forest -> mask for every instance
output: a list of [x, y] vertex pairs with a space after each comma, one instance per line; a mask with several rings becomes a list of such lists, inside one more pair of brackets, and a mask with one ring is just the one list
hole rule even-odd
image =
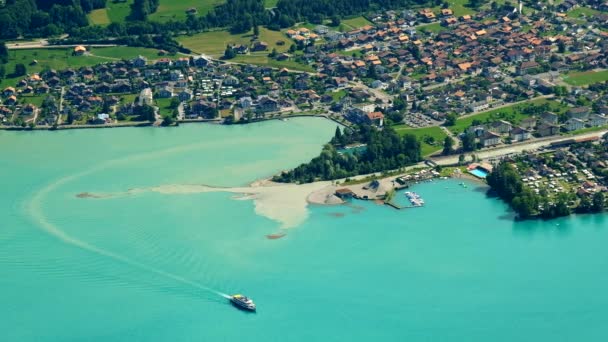
[[[370, 126], [360, 126], [355, 129], [348, 129], [342, 132], [338, 126], [335, 134], [330, 143], [325, 145], [320, 155], [309, 162], [301, 165], [292, 170], [284, 172], [274, 177], [274, 181], [283, 182], [307, 183], [322, 180], [330, 180], [344, 178], [362, 174], [392, 170], [416, 163], [422, 160], [421, 153], [421, 145], [414, 135], [401, 136], [392, 129], [388, 128], [380, 130]], [[351, 152], [339, 152], [338, 149], [351, 144], [365, 144], [366, 148], [362, 150], [355, 150]]]
[[107, 27], [89, 26], [86, 14], [92, 10], [106, 7], [106, 0], [6, 0], [5, 8], [0, 8], [0, 39], [12, 39], [20, 36], [29, 37], [47, 37], [67, 33], [73, 38], [90, 39], [114, 38], [142, 34], [174, 33], [186, 31], [204, 31], [217, 28], [228, 29], [234, 33], [248, 32], [253, 26], [262, 25], [275, 30], [292, 26], [297, 22], [306, 21], [321, 23], [325, 20], [363, 14], [376, 9], [395, 9], [416, 6], [434, 6], [440, 4], [441, 0], [279, 0], [277, 7], [271, 10], [266, 9], [263, 0], [227, 0], [204, 15], [190, 15], [186, 20], [161, 23], [146, 21], [148, 15], [155, 12], [159, 5], [159, 0], [135, 0], [131, 7], [131, 12], [126, 23], [113, 23]]
[[63, 33], [77, 27], [82, 27], [88, 25], [87, 13], [94, 9], [106, 7], [106, 0], [6, 0], [5, 6], [0, 9], [0, 39], [9, 39], [21, 36], [51, 36]]

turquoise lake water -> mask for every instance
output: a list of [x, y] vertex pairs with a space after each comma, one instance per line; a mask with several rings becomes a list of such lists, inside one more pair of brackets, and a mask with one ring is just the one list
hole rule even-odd
[[[333, 133], [336, 125], [321, 119], [302, 119], [238, 126], [184, 125], [177, 128], [152, 128], [35, 132], [0, 132], [0, 205], [3, 215], [0, 227], [0, 329], [3, 341], [473, 341], [604, 341], [608, 339], [608, 215], [580, 216], [545, 222], [514, 222], [506, 206], [472, 183], [465, 189], [452, 180], [423, 183], [412, 188], [425, 199], [425, 207], [399, 211], [365, 201], [334, 207], [310, 206], [308, 219], [279, 240], [267, 240], [264, 235], [276, 231], [280, 224], [255, 213], [252, 201], [234, 200], [231, 193], [172, 194], [144, 193], [129, 197], [102, 199], [75, 198], [79, 192], [107, 193], [163, 184], [204, 184], [218, 186], [240, 186], [313, 158]], [[254, 315], [236, 310], [214, 291], [249, 294], [259, 306]]]

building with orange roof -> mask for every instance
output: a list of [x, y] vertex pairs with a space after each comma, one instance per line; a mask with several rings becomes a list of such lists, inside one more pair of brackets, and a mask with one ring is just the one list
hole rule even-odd
[[384, 116], [382, 112], [368, 112], [365, 117], [365, 121], [369, 124], [375, 125], [379, 127], [383, 126], [383, 124]]
[[459, 69], [466, 72], [467, 71], [471, 68], [472, 64], [468, 62], [464, 62], [466, 63], [462, 63], [458, 64]]
[[84, 46], [80, 45], [74, 48], [73, 53], [75, 55], [82, 55], [87, 52], [87, 50]]
[[6, 87], [3, 91], [3, 95], [5, 96], [9, 96], [14, 94], [16, 91], [14, 87]]
[[442, 9], [441, 12], [443, 16], [451, 16], [453, 15], [453, 11], [450, 9]]

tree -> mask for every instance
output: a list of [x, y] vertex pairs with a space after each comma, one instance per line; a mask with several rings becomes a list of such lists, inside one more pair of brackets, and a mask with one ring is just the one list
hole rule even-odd
[[603, 193], [601, 192], [596, 192], [593, 196], [592, 203], [592, 207], [593, 212], [600, 212], [604, 211], [605, 205], [605, 198]]
[[475, 134], [473, 133], [467, 133], [462, 136], [461, 141], [462, 139], [462, 147], [463, 151], [474, 151], [476, 148], [475, 138]]
[[236, 57], [236, 53], [232, 47], [231, 46], [227, 46], [225, 51], [224, 54], [223, 59], [232, 59]]
[[472, 8], [476, 9], [480, 7], [484, 2], [484, 0], [469, 0], [469, 6]]
[[277, 48], [273, 48], [270, 54], [269, 55], [270, 58], [275, 58], [278, 54], [277, 50], [275, 49]]
[[17, 63], [15, 66], [13, 74], [13, 77], [17, 77], [26, 75], [27, 71], [26, 67], [25, 65], [21, 63]]
[[174, 122], [174, 120], [169, 116], [165, 116], [161, 124], [163, 126], [169, 126], [173, 124]]
[[9, 58], [8, 49], [5, 44], [4, 42], [0, 42], [0, 64], [4, 64], [8, 62]]
[[465, 155], [461, 154], [460, 154], [458, 159], [458, 163], [461, 164], [463, 164], [465, 161]]
[[297, 46], [295, 44], [291, 44], [289, 50], [288, 49], [289, 53], [295, 53], [297, 48]]
[[340, 17], [337, 15], [333, 15], [331, 18], [331, 26], [336, 27], [340, 25], [341, 23]]
[[445, 122], [445, 126], [454, 126], [456, 122], [457, 118], [456, 114], [452, 113], [450, 113], [446, 115]]
[[0, 79], [1, 81], [4, 77], [6, 73], [5, 66], [2, 64], [0, 64]]
[[258, 25], [254, 25], [253, 28], [253, 32], [254, 36], [257, 36], [255, 37], [259, 36], [260, 33]]
[[453, 151], [453, 147], [454, 143], [453, 139], [449, 136], [446, 136], [444, 140], [443, 151], [442, 153], [445, 155], [451, 154]]
[[177, 109], [179, 107], [180, 103], [179, 99], [175, 97], [174, 96], [171, 100], [169, 107], [171, 109]]
[[565, 53], [566, 49], [565, 43], [561, 40], [558, 43], [558, 52], [561, 53]]

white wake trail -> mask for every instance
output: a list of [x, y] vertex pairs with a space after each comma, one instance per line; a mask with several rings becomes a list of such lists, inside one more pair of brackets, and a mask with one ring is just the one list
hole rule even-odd
[[58, 188], [63, 185], [92, 173], [108, 167], [114, 164], [129, 160], [129, 158], [124, 158], [109, 162], [83, 172], [59, 179], [55, 182], [50, 184], [35, 194], [33, 198], [26, 204], [26, 210], [30, 216], [34, 219], [37, 226], [47, 233], [55, 237], [65, 243], [100, 255], [105, 256], [135, 267], [194, 287], [202, 290], [210, 292], [225, 298], [230, 298], [230, 296], [224, 293], [182, 277], [153, 267], [131, 259], [127, 257], [104, 249], [96, 246], [72, 236], [63, 231], [58, 227], [50, 222], [43, 213], [41, 206], [42, 200], [46, 197], [48, 193]]

